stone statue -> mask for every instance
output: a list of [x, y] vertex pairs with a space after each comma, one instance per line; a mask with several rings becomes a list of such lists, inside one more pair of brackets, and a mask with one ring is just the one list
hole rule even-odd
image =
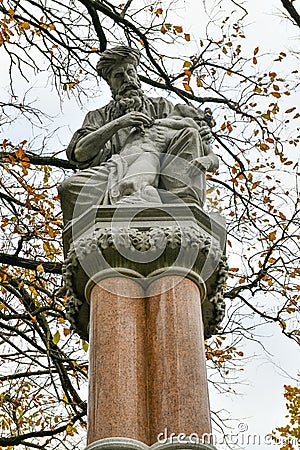
[[205, 171], [215, 170], [218, 166], [218, 158], [212, 151], [210, 143], [211, 134], [210, 127], [214, 125], [209, 108], [204, 111], [185, 105], [174, 105], [164, 98], [150, 98], [144, 95], [137, 73], [140, 56], [138, 50], [123, 45], [103, 52], [97, 66], [98, 73], [109, 84], [113, 99], [108, 105], [87, 114], [82, 126], [74, 135], [67, 149], [68, 158], [81, 170], [67, 179], [60, 185], [59, 190], [65, 223], [97, 204], [109, 205], [140, 202], [161, 203], [174, 203], [180, 199], [186, 202], [195, 202], [202, 206], [205, 200]]

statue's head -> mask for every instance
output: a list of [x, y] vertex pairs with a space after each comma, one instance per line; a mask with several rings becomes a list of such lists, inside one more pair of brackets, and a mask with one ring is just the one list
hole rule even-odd
[[[141, 84], [137, 74], [137, 69], [140, 59], [140, 52], [136, 49], [126, 46], [120, 46], [108, 49], [103, 52], [96, 67], [98, 73], [109, 85], [114, 99], [122, 102], [121, 110], [124, 111], [128, 108], [130, 109], [137, 110], [141, 107], [141, 101], [140, 99], [142, 95]], [[124, 101], [128, 105], [124, 108]]]

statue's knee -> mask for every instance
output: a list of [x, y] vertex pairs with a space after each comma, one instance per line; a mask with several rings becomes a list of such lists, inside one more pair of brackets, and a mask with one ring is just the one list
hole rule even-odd
[[70, 192], [70, 189], [72, 185], [72, 183], [69, 178], [66, 178], [62, 183], [57, 186], [59, 196], [61, 199]]

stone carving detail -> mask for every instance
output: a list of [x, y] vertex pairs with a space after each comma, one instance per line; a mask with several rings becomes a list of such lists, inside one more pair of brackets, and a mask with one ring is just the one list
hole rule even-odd
[[[169, 226], [167, 227], [153, 227], [143, 230], [136, 228], [103, 228], [95, 231], [90, 235], [77, 239], [71, 246], [63, 267], [63, 277], [68, 297], [66, 309], [66, 315], [73, 329], [79, 333], [83, 339], [88, 339], [87, 334], [83, 330], [78, 328], [78, 319], [82, 306], [85, 302], [84, 296], [77, 292], [74, 281], [80, 267], [88, 257], [98, 253], [105, 254], [106, 249], [113, 249], [117, 253], [125, 249], [127, 255], [136, 252], [143, 253], [148, 251], [153, 253], [158, 252], [165, 255], [169, 249], [181, 252], [180, 263], [177, 267], [176, 261], [170, 261], [166, 266], [166, 259], [162, 258], [162, 262], [154, 256], [156, 263], [156, 268], [167, 271], [171, 269], [173, 274], [177, 272], [181, 275], [180, 269], [185, 270], [187, 278], [192, 278], [195, 282], [195, 274], [201, 276], [201, 272], [204, 262], [208, 260], [215, 265], [213, 276], [205, 281], [207, 289], [207, 296], [203, 304], [203, 314], [206, 339], [216, 333], [219, 328], [220, 322], [224, 319], [225, 307], [222, 295], [223, 286], [226, 280], [228, 267], [226, 258], [222, 253], [218, 241], [203, 233], [196, 227], [189, 227]], [[146, 281], [149, 274], [151, 277], [151, 264], [139, 264], [133, 263], [135, 273], [137, 267], [141, 268], [141, 276]], [[116, 258], [111, 257], [108, 262], [111, 269], [121, 266], [115, 264]], [[191, 267], [189, 256], [193, 248], [196, 256]], [[129, 267], [126, 255], [122, 262], [122, 267]], [[104, 268], [98, 267], [93, 275], [100, 271]]]

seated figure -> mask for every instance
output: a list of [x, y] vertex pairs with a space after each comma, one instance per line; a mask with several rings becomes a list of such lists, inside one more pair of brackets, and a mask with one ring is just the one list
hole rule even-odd
[[[209, 117], [210, 110], [202, 111], [184, 104], [178, 104], [170, 114], [165, 118], [154, 120], [152, 125], [146, 128], [134, 128], [129, 135], [119, 156], [114, 159], [117, 169], [110, 173], [111, 198], [113, 203], [133, 203], [139, 199], [152, 202], [160, 202], [160, 197], [154, 188], [159, 187], [159, 178], [161, 174], [161, 167], [164, 163], [164, 156], [172, 140], [178, 136], [178, 131], [191, 128], [199, 132], [195, 134], [196, 139], [191, 149], [189, 165], [186, 164], [186, 159], [175, 163], [181, 163], [187, 174], [191, 179], [199, 175], [199, 171], [212, 171], [218, 168], [218, 157], [212, 152], [209, 134], [202, 140], [199, 134], [201, 127], [207, 127], [204, 114]], [[131, 196], [125, 200], [124, 196]]]
[[110, 86], [113, 99], [108, 105], [88, 113], [81, 128], [75, 132], [67, 149], [67, 154], [70, 161], [81, 170], [65, 180], [59, 187], [59, 191], [65, 224], [77, 217], [95, 205], [112, 205], [123, 202], [149, 201], [167, 203], [182, 200], [186, 202], [195, 202], [202, 206], [205, 200], [205, 171], [217, 169], [218, 161], [209, 144], [213, 122], [210, 114], [186, 105], [174, 105], [165, 98], [149, 98], [143, 93], [137, 73], [140, 55], [136, 49], [124, 46], [120, 46], [104, 51], [97, 66], [98, 73]]

